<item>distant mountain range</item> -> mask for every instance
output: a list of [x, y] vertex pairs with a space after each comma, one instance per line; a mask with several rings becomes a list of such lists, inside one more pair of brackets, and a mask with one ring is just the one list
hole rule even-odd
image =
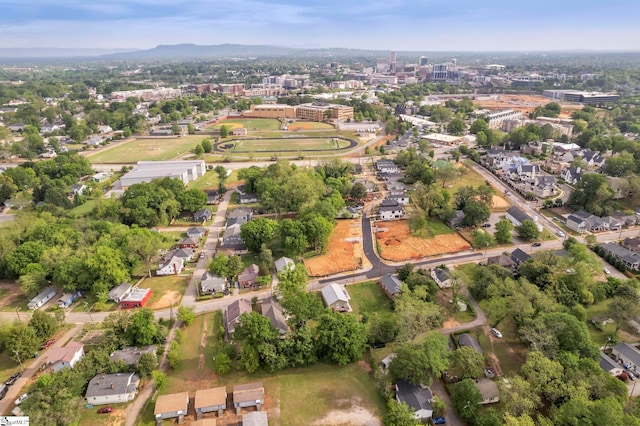
[[[254, 58], [277, 57], [327, 57], [365, 57], [388, 56], [388, 50], [372, 50], [337, 48], [322, 48], [310, 49], [263, 45], [220, 44], [215, 45], [179, 44], [175, 45], [162, 45], [149, 49], [100, 49], [46, 48], [0, 48], [0, 59], [14, 59], [76, 58], [85, 58], [115, 60], [184, 59], [213, 58]], [[399, 52], [403, 54], [425, 54], [416, 52]]]

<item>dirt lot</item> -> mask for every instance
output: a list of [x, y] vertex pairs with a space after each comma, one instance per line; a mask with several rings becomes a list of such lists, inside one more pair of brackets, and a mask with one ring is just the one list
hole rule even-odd
[[[474, 100], [474, 104], [478, 105], [481, 109], [498, 109], [509, 108], [522, 111], [525, 114], [531, 112], [537, 107], [552, 102], [553, 100], [540, 95], [508, 94], [492, 95], [492, 99], [482, 100]], [[572, 112], [583, 107], [582, 105], [562, 105], [563, 112], [560, 115], [561, 118], [569, 118]]]
[[0, 280], [0, 308], [8, 307], [18, 298], [24, 295], [19, 284], [15, 281], [11, 280]]
[[493, 211], [506, 211], [511, 205], [508, 201], [501, 197], [497, 195], [493, 195], [493, 205], [491, 209]]
[[313, 277], [319, 277], [354, 270], [360, 267], [368, 267], [370, 265], [363, 253], [361, 227], [361, 223], [359, 219], [352, 219], [348, 220], [339, 220], [331, 236], [326, 250], [324, 254], [305, 260], [305, 264], [308, 274]]
[[380, 426], [382, 422], [369, 411], [357, 405], [353, 405], [351, 408], [342, 410], [334, 410], [326, 414], [324, 418], [314, 422], [313, 425], [324, 426]]
[[179, 291], [169, 291], [164, 293], [160, 299], [153, 303], [151, 303], [148, 307], [153, 310], [158, 309], [170, 308], [172, 301], [174, 306], [178, 305], [181, 299], [181, 295]]
[[424, 257], [448, 253], [452, 253], [469, 250], [471, 246], [462, 237], [457, 234], [443, 234], [430, 238], [420, 238], [412, 236], [409, 229], [408, 221], [404, 220], [380, 223], [379, 227], [388, 229], [385, 231], [377, 232], [376, 237], [381, 256], [385, 259], [393, 261], [401, 261], [411, 259], [418, 259]]

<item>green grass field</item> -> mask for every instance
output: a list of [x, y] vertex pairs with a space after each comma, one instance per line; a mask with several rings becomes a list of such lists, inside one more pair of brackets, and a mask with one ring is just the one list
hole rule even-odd
[[211, 127], [215, 128], [219, 128], [225, 125], [231, 127], [245, 127], [248, 131], [265, 130], [279, 130], [281, 125], [279, 120], [275, 119], [227, 119]]
[[137, 139], [118, 145], [87, 156], [88, 160], [92, 163], [135, 163], [139, 161], [152, 160], [160, 161], [174, 159], [180, 155], [191, 152], [205, 137], [199, 135], [197, 136], [186, 136], [178, 138], [155, 139]]
[[369, 281], [347, 286], [347, 290], [351, 297], [350, 303], [354, 313], [356, 314], [385, 312], [392, 312], [391, 302], [388, 298], [382, 291], [377, 281]]
[[486, 179], [478, 173], [473, 170], [469, 170], [463, 167], [459, 170], [463, 170], [464, 172], [461, 176], [456, 178], [454, 181], [446, 183], [447, 188], [453, 195], [462, 187], [467, 186], [471, 186], [486, 185]]
[[153, 293], [147, 306], [152, 306], [162, 300], [164, 296], [171, 292], [177, 292], [180, 294], [172, 299], [174, 306], [178, 306], [179, 303], [189, 283], [189, 277], [179, 276], [164, 276], [160, 277], [147, 278], [139, 285], [143, 288], [151, 288]]
[[325, 138], [306, 138], [284, 137], [280, 139], [247, 139], [235, 140], [234, 147], [226, 152], [254, 152], [258, 153], [263, 152], [302, 151], [313, 150], [324, 151], [328, 151], [345, 148], [349, 146], [349, 142], [341, 139]]
[[[198, 189], [202, 190], [211, 189], [218, 189], [218, 176], [216, 172], [212, 170], [208, 170], [205, 175], [200, 177], [194, 181], [188, 183], [187, 186], [188, 189]], [[233, 170], [231, 174], [226, 180], [226, 184], [232, 184], [238, 182], [238, 170]], [[210, 208], [211, 206], [207, 207]]]

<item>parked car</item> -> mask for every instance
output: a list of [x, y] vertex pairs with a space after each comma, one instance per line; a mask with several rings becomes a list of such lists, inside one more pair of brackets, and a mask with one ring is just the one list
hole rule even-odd
[[538, 247], [542, 246], [542, 243], [538, 242], [534, 243], [531, 245], [534, 247]]
[[440, 416], [442, 417], [433, 418], [433, 424], [435, 425], [439, 425], [446, 424], [446, 420], [445, 417]]
[[10, 387], [4, 384], [3, 384], [1, 385], [0, 386], [0, 400], [4, 399], [8, 391], [9, 388]]
[[491, 227], [491, 224], [489, 223], [484, 224], [482, 226], [483, 228], [487, 228]]
[[42, 346], [41, 350], [44, 350], [48, 348], [53, 345], [56, 341], [56, 339], [50, 339]]
[[630, 380], [634, 381], [636, 380], [636, 376], [630, 372], [628, 371], [626, 372]]
[[492, 328], [491, 331], [491, 333], [495, 335], [496, 337], [501, 338], [503, 337], [502, 333], [498, 330], [496, 328]]
[[200, 259], [204, 259], [206, 256], [207, 255], [203, 252], [201, 252], [199, 256]]
[[561, 237], [564, 237], [565, 235], [566, 234], [562, 231], [557, 231], [556, 234]]
[[28, 398], [28, 393], [25, 393], [16, 399], [15, 404], [16, 405], [20, 405], [24, 400]]
[[103, 407], [98, 410], [98, 414], [105, 414], [112, 413], [113, 408], [110, 406], [105, 406], [107, 407]]
[[5, 385], [10, 386], [14, 384], [17, 380], [17, 379], [21, 377], [22, 373], [21, 372], [17, 372], [11, 376], [10, 377], [5, 383]]
[[607, 268], [604, 268], [603, 270], [606, 275], [611, 275], [611, 271]]

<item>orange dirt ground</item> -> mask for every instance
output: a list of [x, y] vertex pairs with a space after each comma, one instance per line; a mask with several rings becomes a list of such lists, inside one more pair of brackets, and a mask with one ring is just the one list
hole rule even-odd
[[511, 205], [508, 201], [501, 197], [497, 195], [493, 195], [492, 199], [493, 203], [491, 210], [496, 210], [498, 211], [503, 210], [507, 210]]
[[178, 306], [181, 299], [181, 294], [177, 291], [168, 291], [159, 299], [148, 306], [151, 309], [161, 309], [170, 308], [172, 301], [174, 307]]
[[313, 277], [318, 277], [356, 270], [360, 267], [367, 267], [371, 265], [363, 254], [361, 224], [359, 219], [351, 219], [349, 220], [338, 220], [330, 239], [325, 253], [305, 260], [305, 264], [308, 274]]
[[[526, 114], [534, 110], [536, 107], [544, 105], [553, 101], [552, 99], [539, 95], [511, 94], [500, 94], [492, 96], [492, 99], [480, 100], [474, 100], [474, 104], [478, 105], [481, 109], [497, 109], [510, 108], [515, 110], [519, 110]], [[571, 111], [563, 111], [560, 116], [562, 118], [570, 118], [571, 113], [577, 109], [581, 109], [583, 105], [575, 105], [563, 105], [562, 108]]]
[[312, 129], [312, 126], [308, 124], [304, 123], [296, 123], [288, 126], [289, 130], [293, 131], [300, 130], [308, 130]]
[[376, 237], [381, 257], [388, 260], [395, 261], [401, 261], [411, 259], [418, 259], [424, 257], [448, 253], [453, 253], [468, 250], [471, 248], [468, 242], [456, 233], [454, 234], [443, 234], [430, 238], [421, 238], [412, 236], [409, 228], [408, 221], [404, 220], [377, 223], [379, 227], [389, 229], [386, 231], [376, 232]]

